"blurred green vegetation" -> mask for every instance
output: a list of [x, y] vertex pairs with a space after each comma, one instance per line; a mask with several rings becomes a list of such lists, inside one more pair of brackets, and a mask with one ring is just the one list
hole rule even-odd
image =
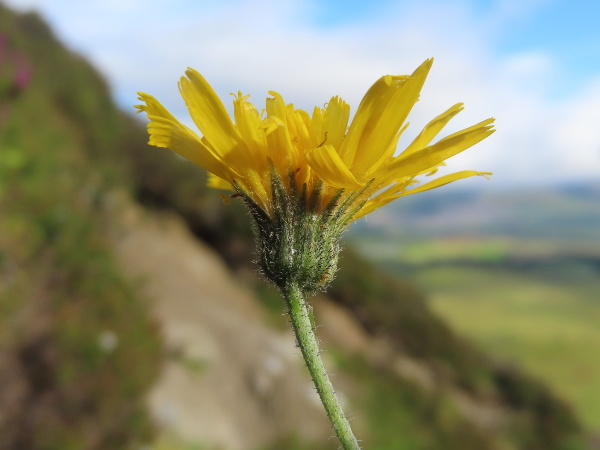
[[416, 384], [402, 380], [388, 371], [373, 366], [361, 358], [349, 358], [339, 354], [337, 360], [341, 369], [357, 378], [363, 386], [367, 386], [355, 400], [359, 408], [367, 412], [369, 428], [362, 439], [366, 448], [377, 450], [409, 450], [442, 448], [447, 450], [460, 449], [490, 449], [497, 448], [499, 438], [472, 426], [457, 408], [455, 400], [451, 398], [448, 392], [442, 389], [424, 390]]
[[[363, 367], [361, 374], [370, 379], [366, 405], [380, 404], [382, 408], [378, 414], [371, 410], [374, 428], [383, 427], [376, 435], [374, 442], [388, 442], [380, 449], [411, 448], [450, 448], [455, 444], [462, 448], [493, 448], [503, 442], [513, 448], [540, 449], [587, 448], [576, 432], [578, 428], [569, 406], [538, 381], [519, 370], [481, 352], [459, 336], [428, 309], [423, 292], [430, 292], [428, 288], [420, 290], [412, 286], [420, 286], [419, 279], [413, 279], [414, 285], [378, 269], [347, 249], [341, 262], [340, 272], [331, 289], [332, 297], [348, 306], [368, 330], [375, 335], [391, 336], [398, 349], [434, 367], [440, 384], [450, 381], [481, 400], [496, 398], [509, 407], [515, 409], [514, 414], [503, 430], [494, 436], [486, 435], [462, 419], [443, 392], [423, 393], [414, 385], [382, 373], [374, 373]], [[398, 440], [392, 432], [392, 423], [405, 423], [406, 439]], [[572, 430], [556, 435], [554, 430]], [[403, 396], [412, 400], [402, 400]]]
[[546, 381], [554, 390], [573, 403], [586, 424], [593, 429], [600, 429], [600, 361], [594, 356], [600, 354], [600, 304], [596, 301], [600, 287], [600, 278], [587, 268], [572, 264], [564, 263], [556, 266], [544, 277], [539, 270], [516, 270], [454, 265], [427, 268], [415, 273], [414, 281], [430, 291], [432, 307], [475, 342], [498, 357], [517, 362], [531, 373]]
[[152, 438], [152, 427], [145, 408], [145, 394], [157, 376], [161, 358], [161, 345], [156, 325], [150, 320], [144, 301], [119, 273], [103, 233], [106, 218], [103, 209], [106, 190], [117, 181], [114, 171], [101, 156], [113, 153], [121, 144], [120, 114], [113, 105], [104, 82], [85, 61], [67, 51], [57, 42], [44, 22], [34, 14], [15, 15], [0, 5], [0, 34], [6, 38], [11, 54], [5, 53], [0, 65], [15, 63], [10, 56], [16, 53], [32, 73], [31, 83], [18, 90], [5, 91], [0, 100], [3, 116], [0, 125], [0, 445], [3, 449], [116, 449], [137, 448]]
[[[36, 14], [14, 14], [0, 5], [0, 32], [10, 37], [10, 46], [27, 57], [34, 77], [28, 87], [9, 99], [0, 99], [10, 113], [0, 125], [0, 364], [0, 433], [10, 449], [131, 449], [152, 440], [152, 429], [143, 399], [158, 374], [162, 353], [159, 334], [139, 293], [120, 276], [104, 232], [109, 220], [106, 207], [111, 189], [125, 189], [147, 207], [180, 213], [196, 236], [213, 246], [235, 271], [252, 274], [253, 240], [248, 215], [238, 201], [226, 208], [216, 192], [207, 190], [203, 171], [166, 151], [147, 147], [144, 127], [132, 117], [116, 110], [104, 81], [86, 61], [63, 48]], [[580, 424], [570, 408], [537, 381], [493, 361], [462, 338], [428, 309], [422, 292], [406, 282], [385, 274], [348, 248], [342, 255], [341, 268], [329, 294], [335, 301], [352, 311], [371, 336], [385, 336], [398, 352], [409, 355], [435, 372], [441, 391], [428, 392], [393, 374], [389, 367], [375, 368], [355, 356], [341, 355], [336, 362], [363, 386], [350, 401], [367, 414], [366, 445], [378, 449], [480, 449], [484, 448], [565, 449], [581, 436]], [[498, 429], [484, 431], [463, 417], [445, 389], [450, 386], [472, 397], [473, 401], [492, 401], [504, 410], [509, 420]], [[260, 287], [256, 293], [272, 311], [277, 310], [275, 291]], [[315, 448], [290, 435], [271, 448]], [[202, 371], [202, 365], [193, 361], [195, 370]], [[172, 445], [161, 441], [156, 448]]]
[[[406, 212], [402, 207], [390, 212], [394, 216], [405, 214], [403, 220], [411, 231], [399, 230], [395, 227], [363, 224], [350, 239], [359, 251], [390, 271], [408, 278], [426, 294], [433, 309], [458, 330], [496, 358], [518, 364], [547, 383], [556, 392], [573, 404], [589, 429], [598, 430], [600, 426], [600, 364], [595, 356], [600, 353], [600, 304], [597, 300], [600, 287], [600, 185], [590, 183], [564, 186], [517, 196], [510, 192], [488, 194], [483, 196], [495, 211], [490, 218], [481, 214], [481, 199], [471, 195], [441, 193], [428, 200], [429, 208], [420, 211], [414, 203]], [[450, 232], [443, 223], [448, 211], [455, 209], [472, 219], [471, 230]], [[417, 225], [428, 221], [428, 226], [417, 229]], [[526, 200], [531, 201], [531, 207], [525, 208]]]

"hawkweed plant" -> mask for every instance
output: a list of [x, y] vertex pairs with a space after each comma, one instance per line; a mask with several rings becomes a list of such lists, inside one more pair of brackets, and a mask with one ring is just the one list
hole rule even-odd
[[308, 297], [326, 288], [336, 273], [340, 244], [340, 235], [351, 222], [400, 197], [433, 189], [460, 179], [490, 173], [465, 170], [442, 176], [420, 185], [419, 177], [431, 177], [446, 160], [476, 144], [494, 132], [491, 118], [431, 143], [448, 122], [464, 108], [462, 103], [456, 104], [429, 122], [404, 150], [397, 152], [398, 141], [408, 125], [406, 119], [417, 100], [433, 61], [429, 58], [410, 75], [383, 76], [366, 92], [349, 126], [350, 106], [335, 95], [323, 108], [315, 106], [312, 115], [285, 102], [281, 95], [272, 91], [261, 114], [241, 91], [233, 97], [233, 120], [211, 86], [196, 70], [188, 69], [180, 80], [179, 89], [191, 116], [202, 137], [179, 121], [151, 95], [139, 93], [140, 104], [135, 107], [148, 115], [149, 145], [168, 148], [209, 171], [209, 187], [234, 191], [228, 198], [240, 198], [247, 206], [254, 220], [259, 266], [265, 277], [279, 287], [286, 303], [298, 344], [327, 414], [344, 449], [360, 449], [359, 445], [341, 408], [320, 356]]

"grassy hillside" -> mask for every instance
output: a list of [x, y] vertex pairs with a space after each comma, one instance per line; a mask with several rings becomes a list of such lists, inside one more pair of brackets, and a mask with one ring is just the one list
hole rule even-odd
[[[600, 317], [600, 304], [597, 300], [600, 284], [600, 184], [574, 184], [527, 192], [498, 192], [477, 196], [457, 192], [432, 194], [421, 203], [416, 198], [406, 205], [392, 208], [382, 217], [361, 225], [352, 240], [367, 255], [389, 270], [409, 278], [427, 293], [432, 307], [457, 328], [498, 358], [522, 365], [574, 404], [589, 428], [600, 430], [600, 365], [594, 355], [600, 354], [600, 332], [597, 324]], [[405, 228], [398, 231], [398, 223]]]
[[[253, 244], [248, 217], [239, 203], [225, 206], [216, 193], [205, 188], [203, 171], [165, 151], [147, 148], [145, 128], [133, 118], [116, 110], [104, 82], [87, 62], [63, 48], [40, 18], [33, 14], [17, 15], [0, 6], [0, 30], [8, 49], [0, 55], [2, 84], [0, 138], [0, 314], [0, 430], [8, 449], [72, 449], [139, 448], [140, 443], [151, 441], [152, 429], [143, 400], [157, 375], [161, 357], [160, 340], [142, 297], [121, 274], [106, 243], [107, 203], [113, 190], [125, 191], [146, 207], [180, 214], [197, 237], [214, 247], [245, 284], [255, 284], [265, 307], [277, 310], [275, 293], [250, 276]], [[495, 364], [430, 311], [420, 290], [403, 281], [384, 274], [348, 248], [343, 255], [340, 272], [329, 296], [352, 313], [371, 338], [386, 343], [394, 361], [418, 367], [431, 383], [427, 388], [399, 372], [392, 360], [375, 363], [365, 357], [331, 349], [338, 367], [358, 386], [350, 401], [365, 415], [365, 447], [375, 449], [582, 449], [580, 423], [569, 407], [539, 382], [516, 369]], [[485, 407], [498, 413], [499, 421], [486, 425], [473, 412]], [[15, 84], [15, 68], [25, 68], [32, 76], [26, 85]], [[307, 448], [293, 436], [284, 443], [273, 443], [273, 448]]]
[[[145, 410], [145, 393], [156, 378], [160, 361], [160, 344], [154, 323], [149, 318], [143, 301], [120, 274], [106, 245], [102, 230], [104, 191], [113, 183], [111, 169], [97, 156], [114, 151], [119, 141], [119, 114], [112, 104], [104, 82], [86, 62], [67, 51], [57, 42], [44, 22], [34, 14], [16, 16], [0, 5], [0, 35], [3, 47], [0, 53], [0, 115], [0, 340], [0, 447], [4, 449], [79, 449], [136, 448], [151, 438], [152, 427]], [[17, 76], [20, 70], [29, 73], [22, 84]]]
[[498, 357], [520, 364], [533, 374], [545, 380], [554, 390], [573, 403], [586, 425], [595, 430], [600, 429], [600, 363], [595, 356], [600, 354], [600, 332], [597, 326], [600, 320], [600, 306], [597, 301], [597, 294], [600, 290], [600, 278], [592, 272], [577, 272], [576, 268], [568, 264], [563, 264], [565, 277], [541, 276], [530, 271], [477, 267], [431, 267], [415, 273], [414, 281], [430, 290], [432, 307], [472, 339]]

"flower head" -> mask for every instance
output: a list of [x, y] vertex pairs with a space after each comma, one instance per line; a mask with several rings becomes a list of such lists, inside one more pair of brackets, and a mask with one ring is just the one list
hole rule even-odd
[[[138, 110], [146, 112], [150, 121], [148, 127], [151, 145], [169, 148], [209, 171], [209, 186], [234, 190], [247, 202], [258, 224], [260, 248], [262, 236], [267, 246], [271, 248], [274, 234], [296, 243], [281, 253], [261, 256], [261, 265], [271, 280], [281, 275], [279, 267], [271, 274], [265, 268], [273, 258], [292, 260], [289, 254], [298, 253], [298, 247], [314, 238], [321, 251], [325, 241], [331, 241], [337, 256], [337, 238], [348, 223], [402, 196], [425, 191], [466, 177], [489, 174], [468, 170], [443, 176], [416, 187], [420, 177], [433, 175], [444, 161], [479, 142], [494, 132], [492, 128], [494, 119], [488, 119], [432, 143], [445, 125], [464, 108], [462, 104], [456, 104], [429, 122], [415, 139], [400, 154], [396, 151], [400, 137], [408, 125], [406, 119], [417, 100], [433, 61], [428, 59], [410, 75], [382, 76], [366, 93], [349, 125], [350, 107], [336, 95], [323, 108], [315, 107], [311, 115], [286, 103], [280, 94], [271, 91], [262, 115], [241, 92], [233, 97], [234, 122], [213, 89], [197, 71], [189, 68], [179, 82], [179, 88], [192, 118], [203, 137], [181, 123], [152, 96], [140, 92]], [[313, 284], [332, 268], [328, 262], [318, 275], [310, 275]], [[301, 227], [310, 227], [314, 236], [296, 235]], [[314, 230], [326, 228], [332, 232], [327, 238]], [[295, 265], [288, 270], [298, 270]]]

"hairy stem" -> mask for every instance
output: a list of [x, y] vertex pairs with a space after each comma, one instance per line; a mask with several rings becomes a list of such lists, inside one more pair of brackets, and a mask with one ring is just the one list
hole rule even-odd
[[294, 330], [296, 335], [297, 341], [318, 393], [337, 436], [341, 442], [343, 450], [360, 450], [359, 445], [342, 410], [321, 358], [318, 343], [304, 296], [302, 290], [294, 283], [289, 283], [284, 290], [284, 294]]

